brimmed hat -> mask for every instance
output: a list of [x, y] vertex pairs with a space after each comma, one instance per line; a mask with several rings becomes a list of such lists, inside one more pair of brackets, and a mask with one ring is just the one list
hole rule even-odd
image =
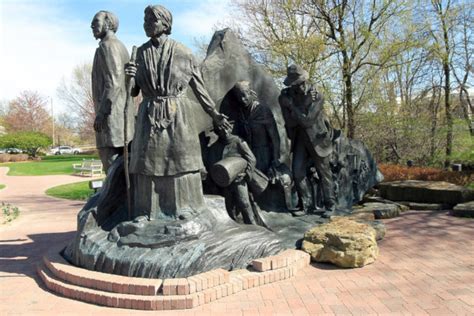
[[309, 75], [308, 74], [304, 69], [297, 65], [292, 65], [288, 67], [287, 72], [287, 76], [284, 81], [284, 85], [289, 86], [291, 86], [299, 84], [309, 79]]

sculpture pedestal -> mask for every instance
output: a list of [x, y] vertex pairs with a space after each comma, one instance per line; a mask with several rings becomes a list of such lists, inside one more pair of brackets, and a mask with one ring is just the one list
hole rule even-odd
[[[108, 273], [147, 278], [168, 278], [185, 277], [211, 270], [221, 268], [228, 270], [244, 268], [254, 259], [276, 254], [284, 248], [276, 234], [262, 227], [253, 225], [240, 225], [228, 217], [223, 197], [206, 196], [204, 208], [194, 218], [186, 220], [157, 220], [133, 222], [116, 220], [120, 217], [120, 212], [111, 216], [109, 223], [99, 226], [95, 220], [97, 208], [87, 206], [78, 215], [79, 228], [75, 238], [63, 253], [66, 259], [77, 266], [92, 270]], [[109, 230], [112, 222], [117, 223]]]

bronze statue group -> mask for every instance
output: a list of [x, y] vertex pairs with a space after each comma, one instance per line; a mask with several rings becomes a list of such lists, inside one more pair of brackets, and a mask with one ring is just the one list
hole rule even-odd
[[[218, 188], [218, 192], [225, 197], [227, 212], [233, 220], [247, 224], [266, 225], [255, 198], [269, 186], [280, 184], [285, 195], [287, 210], [297, 216], [316, 213], [325, 217], [332, 216], [336, 206], [330, 160], [333, 149], [333, 131], [324, 114], [323, 107], [324, 99], [311, 83], [307, 72], [296, 64], [288, 67], [283, 89], [278, 99], [291, 147], [290, 161], [282, 161], [280, 153], [280, 139], [273, 113], [265, 104], [260, 104], [250, 81], [237, 81], [229, 93], [235, 115], [219, 112], [208, 92], [198, 64], [189, 49], [170, 38], [173, 20], [171, 13], [161, 5], [147, 6], [144, 13], [144, 30], [149, 40], [137, 49], [136, 60], [131, 61], [126, 48], [115, 36], [119, 23], [117, 17], [109, 11], [100, 11], [94, 16], [91, 26], [94, 37], [100, 41], [94, 57], [92, 76], [92, 87], [96, 117], [94, 126], [98, 151], [106, 172], [122, 152], [130, 150], [130, 159], [124, 160], [131, 180], [131, 220], [158, 220], [166, 217], [187, 218], [204, 205], [203, 192], [203, 175]], [[214, 132], [219, 139], [211, 146], [213, 161], [203, 163], [199, 135], [193, 123], [196, 99], [212, 121]], [[142, 100], [136, 112], [132, 101], [140, 92]], [[285, 177], [286, 165], [291, 165], [290, 182]], [[292, 203], [292, 190], [296, 191], [297, 203]]]

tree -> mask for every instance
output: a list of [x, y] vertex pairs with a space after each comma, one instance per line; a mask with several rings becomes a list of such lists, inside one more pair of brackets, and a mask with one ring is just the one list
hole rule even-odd
[[31, 91], [22, 91], [19, 96], [9, 103], [8, 109], [6, 114], [4, 117], [4, 123], [8, 132], [14, 132], [27, 131], [40, 132], [49, 135], [52, 133], [52, 118], [47, 109], [47, 99], [41, 96], [39, 93]]
[[455, 78], [459, 86], [459, 100], [463, 115], [468, 127], [471, 136], [474, 136], [474, 124], [472, 120], [474, 113], [474, 106], [472, 103], [468, 87], [473, 85], [471, 73], [474, 72], [474, 6], [473, 4], [461, 4], [460, 13], [458, 19], [458, 24], [460, 28], [460, 32], [458, 32], [458, 38], [453, 60], [452, 70]]
[[[355, 115], [355, 109], [361, 105], [354, 102], [354, 78], [366, 68], [374, 67], [379, 68], [384, 67], [405, 48], [406, 39], [397, 38], [395, 33], [391, 33], [392, 37], [389, 43], [386, 38], [382, 38], [388, 28], [396, 26], [394, 18], [404, 12], [404, 1], [388, 0], [383, 1], [339, 0], [326, 1], [322, 0], [313, 0], [306, 2], [305, 13], [312, 18], [312, 24], [327, 38], [327, 44], [333, 52], [339, 56], [341, 64], [340, 68], [344, 90], [343, 95], [343, 102], [347, 118], [347, 136], [354, 139], [356, 130]], [[361, 89], [360, 101], [365, 90]]]
[[56, 144], [60, 145], [63, 144], [76, 144], [81, 143], [80, 135], [78, 131], [77, 123], [75, 117], [67, 113], [60, 113], [55, 119], [56, 140]]
[[[370, 81], [376, 71], [388, 65], [397, 54], [404, 50], [408, 42], [396, 32], [387, 32], [387, 29], [395, 27], [396, 17], [407, 12], [405, 1], [387, 0], [364, 1], [360, 0], [310, 0], [306, 1], [284, 0], [249, 0], [235, 2], [244, 17], [239, 19], [244, 24], [244, 34], [251, 49], [261, 58], [257, 61], [269, 64], [274, 73], [283, 72], [290, 63], [297, 63], [309, 70], [310, 76], [323, 87], [323, 92], [331, 105], [341, 128], [347, 128], [347, 135], [354, 139], [356, 128], [356, 111], [361, 108], [367, 100], [366, 95], [371, 88]], [[338, 113], [342, 107], [342, 118]]]
[[70, 81], [64, 80], [62, 85], [58, 87], [57, 92], [60, 99], [65, 102], [70, 111], [70, 114], [74, 119], [77, 122], [76, 127], [81, 139], [85, 142], [91, 143], [95, 143], [95, 136], [93, 126], [95, 118], [95, 112], [92, 94], [91, 76], [92, 68], [92, 64], [88, 63], [78, 65], [74, 69]]
[[436, 20], [432, 25], [431, 34], [433, 38], [433, 50], [434, 54], [439, 60], [442, 66], [444, 78], [444, 104], [447, 127], [446, 136], [446, 152], [445, 167], [450, 166], [450, 157], [452, 153], [453, 131], [453, 121], [451, 107], [451, 63], [453, 51], [452, 35], [451, 31], [454, 27], [453, 22], [453, 13], [451, 0], [446, 1], [442, 0], [431, 0], [432, 6]]
[[38, 132], [17, 132], [15, 133], [11, 133], [0, 137], [0, 146], [5, 147], [18, 148], [27, 151], [31, 156], [36, 157], [38, 150], [42, 148], [46, 148], [52, 144], [52, 139], [48, 136], [42, 133]]

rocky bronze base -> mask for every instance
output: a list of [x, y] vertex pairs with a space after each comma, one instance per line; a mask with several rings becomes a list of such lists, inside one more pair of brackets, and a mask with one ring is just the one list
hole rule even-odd
[[253, 225], [239, 225], [226, 214], [224, 199], [220, 197], [206, 196], [205, 201], [206, 206], [195, 218], [184, 220], [152, 220], [140, 219], [134, 222], [121, 222], [109, 230], [94, 224], [94, 208], [83, 212], [84, 222], [89, 223], [77, 234], [75, 239], [65, 250], [65, 257], [76, 266], [106, 273], [137, 277], [152, 278], [179, 278], [219, 268], [232, 270], [246, 267], [252, 259], [276, 254], [283, 249], [280, 239], [276, 234], [262, 227]]

